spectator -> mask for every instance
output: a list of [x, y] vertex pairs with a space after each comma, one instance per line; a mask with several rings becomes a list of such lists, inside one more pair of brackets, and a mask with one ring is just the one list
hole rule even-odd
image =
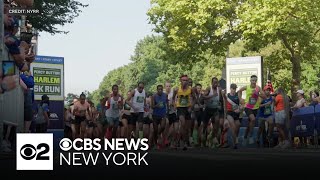
[[284, 148], [282, 149], [289, 148], [290, 146], [290, 142], [289, 142], [287, 134], [285, 130], [286, 126], [285, 126], [289, 119], [289, 99], [285, 92], [284, 92], [283, 88], [278, 88], [277, 92], [276, 93], [277, 95], [275, 99], [275, 121], [277, 129], [279, 133], [280, 140], [279, 144], [274, 148]]
[[24, 95], [24, 120], [25, 122], [24, 127], [25, 132], [29, 132], [31, 123], [33, 119], [33, 114], [32, 110], [33, 102], [34, 102], [33, 95], [34, 79], [30, 71], [26, 71], [20, 75], [20, 77], [26, 86], [27, 88]]
[[304, 97], [304, 92], [303, 90], [299, 90], [296, 92], [298, 100], [294, 106], [291, 108], [294, 110], [304, 107], [305, 107], [307, 106], [306, 101]]
[[42, 98], [42, 99], [37, 108], [37, 115], [35, 119], [36, 129], [36, 133], [43, 133], [47, 132], [47, 128], [49, 125], [49, 97], [47, 95], [43, 95]]
[[319, 104], [320, 104], [320, 98], [319, 93], [316, 89], [315, 91], [313, 91], [309, 94], [311, 94], [311, 101], [310, 106], [315, 106]]

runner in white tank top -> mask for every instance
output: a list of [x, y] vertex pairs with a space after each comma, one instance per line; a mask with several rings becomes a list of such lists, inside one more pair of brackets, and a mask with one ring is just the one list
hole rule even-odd
[[[131, 91], [131, 94], [126, 101], [132, 108], [131, 109], [131, 118], [129, 122], [128, 120], [129, 129], [128, 129], [131, 134], [132, 131], [135, 132], [135, 137], [143, 138], [143, 122], [144, 112], [144, 108], [146, 104], [146, 94], [144, 90], [144, 84], [143, 82], [139, 82], [137, 88]], [[136, 133], [136, 124], [138, 121], [138, 130]]]

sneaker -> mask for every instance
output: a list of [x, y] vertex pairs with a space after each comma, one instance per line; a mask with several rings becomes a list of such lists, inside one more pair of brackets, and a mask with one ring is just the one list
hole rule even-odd
[[284, 142], [281, 142], [273, 148], [278, 149], [282, 147], [283, 143]]
[[283, 149], [291, 148], [290, 147], [291, 145], [289, 141], [287, 140], [285, 140], [281, 147]]
[[255, 138], [251, 137], [249, 139], [249, 144], [254, 144], [254, 139]]

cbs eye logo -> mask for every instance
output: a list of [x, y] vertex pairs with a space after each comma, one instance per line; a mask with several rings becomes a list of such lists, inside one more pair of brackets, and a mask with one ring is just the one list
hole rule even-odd
[[72, 141], [71, 140], [67, 138], [64, 138], [60, 141], [59, 145], [61, 150], [65, 151], [69, 151], [72, 147]]
[[17, 133], [17, 137], [16, 156], [17, 163], [16, 164], [17, 170], [53, 170], [53, 134], [51, 133]]
[[26, 160], [31, 160], [35, 158], [37, 159], [35, 160], [49, 160], [49, 156], [45, 154], [47, 154], [49, 152], [50, 148], [48, 144], [44, 143], [41, 143], [36, 147], [30, 144], [26, 144], [21, 147], [20, 152], [21, 157]]

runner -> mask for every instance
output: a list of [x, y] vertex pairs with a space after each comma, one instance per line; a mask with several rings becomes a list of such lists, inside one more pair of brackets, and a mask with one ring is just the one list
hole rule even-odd
[[[122, 96], [118, 93], [118, 85], [113, 85], [112, 88], [112, 94], [110, 94], [110, 98], [108, 99], [107, 104], [106, 117], [109, 125], [108, 127], [109, 133], [110, 131], [112, 132], [112, 136], [111, 138], [115, 138], [117, 133], [117, 129], [119, 125], [120, 119], [119, 121], [120, 111], [122, 108], [123, 104], [123, 100]], [[111, 137], [107, 137], [109, 138]]]
[[154, 134], [153, 126], [152, 109], [151, 110], [152, 104], [152, 93], [147, 93], [146, 104], [144, 113], [144, 117], [143, 124], [144, 122], [143, 129], [143, 137], [148, 139], [149, 146], [150, 144], [152, 147], [153, 141], [153, 132]]
[[[90, 104], [86, 101], [86, 96], [83, 92], [80, 96], [80, 100], [75, 103], [74, 106], [74, 110], [73, 112], [75, 116], [75, 120], [73, 122], [76, 126], [76, 131], [79, 132], [79, 127], [80, 129], [80, 138], [84, 139], [83, 138], [85, 137], [86, 129], [87, 122], [86, 121], [88, 117], [86, 115], [91, 113], [89, 109], [90, 108]], [[79, 134], [77, 133], [76, 133], [77, 135]]]
[[104, 139], [104, 136], [106, 131], [107, 125], [107, 121], [105, 116], [106, 108], [105, 103], [106, 105], [106, 98], [101, 98], [99, 103], [96, 108], [98, 113], [97, 122], [97, 130], [98, 136], [100, 139]]
[[[168, 96], [167, 94], [163, 92], [163, 85], [158, 85], [157, 88], [157, 93], [153, 95], [151, 99], [153, 111], [153, 116], [154, 138], [156, 144], [157, 142], [158, 148], [159, 148], [166, 145], [165, 138], [164, 134], [163, 133], [165, 129], [166, 122], [166, 118], [167, 108], [169, 106], [168, 101]], [[158, 131], [158, 125], [160, 125], [160, 129]], [[162, 136], [164, 138], [161, 138], [161, 134]]]
[[166, 127], [168, 130], [165, 131], [166, 137], [166, 139], [169, 139], [170, 141], [171, 148], [176, 148], [177, 146], [178, 140], [178, 136], [179, 124], [177, 120], [177, 118], [174, 101], [173, 96], [173, 89], [171, 88], [171, 84], [168, 80], [165, 84], [166, 91], [165, 89], [166, 94], [168, 94], [168, 106], [167, 117], [169, 122]]
[[192, 95], [192, 91], [188, 84], [188, 77], [187, 75], [183, 75], [179, 78], [181, 83], [180, 87], [174, 90], [173, 97], [176, 103], [178, 117], [181, 124], [180, 131], [182, 142], [184, 141], [184, 145], [183, 150], [187, 150], [187, 146], [189, 142], [189, 134], [190, 126], [187, 126], [190, 124], [191, 118]]
[[[230, 87], [230, 93], [227, 94], [227, 97], [225, 97], [227, 100], [226, 106], [227, 112], [227, 119], [230, 125], [232, 134], [234, 149], [237, 149], [238, 147], [238, 130], [240, 126], [240, 119], [239, 121], [240, 111], [239, 98], [237, 92], [236, 94], [237, 85], [235, 84], [231, 84]], [[226, 144], [225, 146], [227, 146]]]
[[[130, 95], [126, 101], [131, 107], [131, 115], [132, 117], [130, 121], [128, 122], [129, 126], [129, 133], [135, 133], [135, 137], [143, 138], [143, 122], [144, 112], [144, 108], [146, 105], [146, 94], [144, 88], [144, 83], [139, 81], [138, 86], [136, 89], [132, 90]], [[138, 123], [138, 130], [136, 133], [136, 123]]]
[[212, 133], [213, 141], [216, 143], [212, 143], [216, 146], [218, 142], [219, 136], [219, 130], [220, 126], [223, 126], [223, 122], [224, 121], [220, 122], [220, 117], [223, 117], [223, 113], [222, 102], [223, 99], [222, 94], [222, 90], [218, 85], [218, 80], [215, 76], [212, 79], [212, 86], [207, 88], [206, 93], [204, 97], [205, 101], [205, 114], [204, 125], [206, 128], [210, 119], [213, 126]]
[[[129, 104], [125, 101], [122, 112], [121, 113], [121, 125], [122, 123], [121, 132], [121, 137], [128, 138], [130, 138], [130, 132], [128, 130], [128, 122], [132, 121], [131, 120], [131, 114], [130, 110], [131, 108]], [[128, 91], [127, 96], [128, 98], [131, 94], [131, 91]]]
[[195, 118], [192, 136], [193, 138], [194, 145], [198, 145], [201, 144], [202, 140], [203, 139], [204, 139], [203, 131], [203, 127], [204, 109], [204, 101], [202, 91], [202, 85], [200, 84], [196, 84], [196, 91], [193, 95], [193, 110]]
[[[270, 86], [265, 86], [264, 88], [264, 92], [266, 96], [266, 98], [261, 101], [259, 112], [259, 130], [257, 136], [257, 144], [259, 148], [260, 146], [260, 138], [262, 133], [263, 135], [263, 141], [268, 143], [269, 148], [270, 147], [272, 136], [271, 138], [273, 131], [273, 109], [272, 111], [273, 106], [273, 102], [274, 98], [271, 95], [271, 90], [272, 90]], [[266, 124], [268, 128], [267, 132], [266, 134], [265, 128], [266, 130]]]
[[86, 123], [87, 121], [86, 132], [85, 137], [87, 138], [91, 138], [92, 140], [93, 135], [94, 125], [95, 119], [94, 119], [96, 115], [96, 110], [94, 106], [94, 103], [92, 101], [88, 101], [89, 105], [90, 105], [89, 110], [90, 113], [87, 113], [86, 116]]
[[246, 114], [249, 118], [249, 122], [244, 137], [243, 146], [246, 146], [248, 139], [248, 134], [249, 136], [249, 144], [253, 144], [254, 142], [252, 135], [255, 124], [256, 118], [260, 103], [259, 102], [259, 97], [264, 98], [265, 98], [264, 92], [262, 90], [256, 83], [257, 83], [257, 76], [253, 74], [250, 78], [250, 80], [251, 84], [243, 87], [238, 91], [238, 97], [242, 99], [242, 92], [246, 90], [246, 97], [245, 101], [246, 105], [245, 106], [245, 110], [244, 110]]

